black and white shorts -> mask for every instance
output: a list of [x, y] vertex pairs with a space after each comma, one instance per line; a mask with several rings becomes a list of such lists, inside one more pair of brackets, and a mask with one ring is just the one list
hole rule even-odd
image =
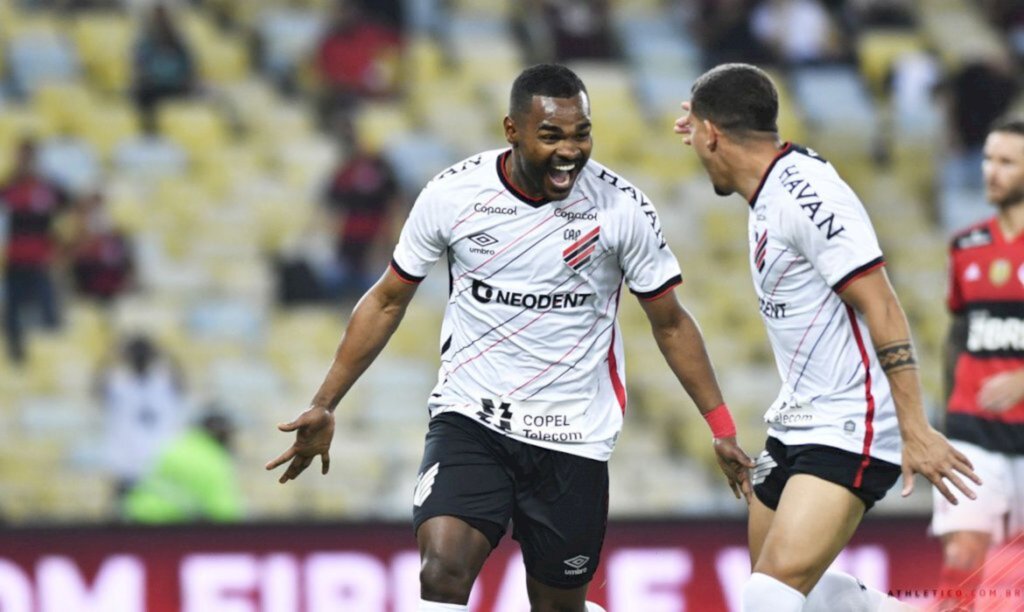
[[495, 548], [512, 520], [513, 538], [520, 542], [527, 573], [542, 584], [558, 588], [577, 588], [590, 582], [598, 565], [606, 528], [608, 505], [608, 468], [605, 462], [530, 445], [499, 434], [465, 416], [454, 413], [443, 413], [431, 418], [414, 498], [414, 529], [435, 516], [453, 516], [461, 519], [483, 533]]
[[786, 483], [791, 475], [802, 473], [812, 475], [847, 488], [865, 504], [865, 512], [871, 509], [875, 503], [883, 498], [888, 490], [895, 484], [901, 473], [901, 466], [873, 458], [864, 466], [863, 455], [824, 445], [810, 444], [787, 446], [776, 438], [769, 436], [752, 472], [752, 480], [755, 494], [760, 501], [773, 510], [777, 507]]

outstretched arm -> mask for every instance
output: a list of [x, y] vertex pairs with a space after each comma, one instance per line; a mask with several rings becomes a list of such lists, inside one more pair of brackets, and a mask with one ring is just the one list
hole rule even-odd
[[[722, 395], [698, 325], [679, 302], [674, 292], [669, 291], [656, 299], [639, 301], [650, 322], [655, 339], [669, 366], [703, 415], [727, 415]], [[741, 493], [749, 500], [752, 494], [749, 472], [754, 463], [736, 443], [734, 426], [729, 435], [720, 435], [717, 430], [713, 442], [718, 463], [738, 499]]]
[[863, 315], [879, 360], [891, 387], [903, 444], [902, 468], [904, 479], [903, 496], [909, 495], [913, 489], [913, 473], [921, 473], [953, 504], [959, 503], [944, 481], [948, 480], [968, 498], [975, 499], [975, 494], [956, 473], [965, 476], [976, 483], [982, 484], [969, 460], [952, 446], [944, 436], [929, 425], [924, 412], [917, 363], [906, 317], [883, 269], [879, 268], [854, 280], [839, 294], [843, 300]]
[[380, 353], [401, 321], [418, 285], [405, 281], [389, 269], [375, 285], [366, 293], [357, 305], [337, 349], [332, 363], [323, 381], [307, 409], [291, 422], [279, 425], [278, 429], [284, 432], [296, 431], [296, 439], [290, 448], [265, 466], [268, 471], [290, 461], [290, 465], [279, 481], [283, 483], [296, 478], [310, 465], [316, 456], [321, 456], [323, 475], [329, 471], [329, 451], [334, 429], [334, 409], [350, 388]]

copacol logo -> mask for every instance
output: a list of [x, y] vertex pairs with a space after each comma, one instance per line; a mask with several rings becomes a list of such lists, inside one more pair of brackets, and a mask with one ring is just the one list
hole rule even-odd
[[473, 297], [480, 303], [498, 303], [530, 309], [562, 309], [583, 306], [593, 294], [587, 293], [570, 293], [536, 294], [504, 291], [479, 280], [473, 279], [471, 292]]

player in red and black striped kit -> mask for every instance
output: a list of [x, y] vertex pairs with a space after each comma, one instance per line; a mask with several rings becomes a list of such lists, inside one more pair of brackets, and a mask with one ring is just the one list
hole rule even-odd
[[948, 304], [952, 317], [947, 356], [947, 380], [951, 385], [946, 418], [947, 436], [967, 455], [986, 484], [977, 490], [978, 498], [953, 507], [940, 496], [935, 495], [932, 531], [943, 540], [944, 559], [939, 591], [948, 594], [962, 593], [959, 601], [946, 597], [947, 610], [972, 605], [973, 593], [985, 576], [981, 569], [989, 548], [1024, 534], [1024, 117], [999, 122], [988, 135], [984, 150], [983, 170], [987, 199], [999, 209], [994, 217], [960, 232], [951, 243]]

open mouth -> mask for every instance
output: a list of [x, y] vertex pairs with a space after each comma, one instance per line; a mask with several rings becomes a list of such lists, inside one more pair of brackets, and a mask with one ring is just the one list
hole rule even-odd
[[556, 191], [566, 191], [571, 188], [575, 178], [577, 167], [575, 163], [565, 163], [563, 164], [556, 164], [548, 171], [548, 177], [552, 185]]

